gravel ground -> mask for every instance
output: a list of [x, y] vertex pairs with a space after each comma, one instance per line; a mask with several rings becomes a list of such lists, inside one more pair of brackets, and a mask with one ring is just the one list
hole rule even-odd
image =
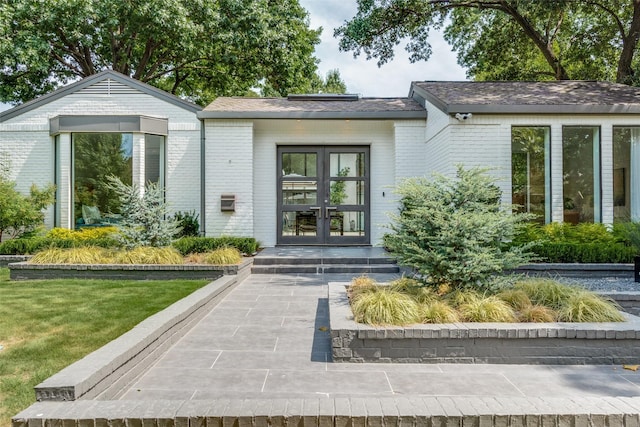
[[591, 278], [579, 278], [557, 277], [556, 279], [564, 283], [578, 285], [593, 291], [604, 292], [640, 292], [640, 283], [635, 283], [633, 277]]

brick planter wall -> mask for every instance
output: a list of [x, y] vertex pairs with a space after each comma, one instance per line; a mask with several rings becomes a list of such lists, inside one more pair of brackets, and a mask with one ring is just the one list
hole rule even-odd
[[357, 323], [353, 319], [345, 288], [346, 283], [329, 283], [329, 304], [333, 362], [389, 362], [412, 363], [499, 363], [522, 364], [618, 364], [637, 363], [640, 352], [640, 318], [627, 314], [628, 321], [618, 323], [487, 323], [423, 324], [406, 327], [374, 327]]
[[75, 279], [141, 280], [197, 279], [214, 280], [224, 275], [235, 275], [243, 273], [249, 273], [254, 258], [247, 258], [239, 265], [218, 266], [212, 265], [198, 265], [194, 264], [174, 265], [91, 265], [65, 264], [44, 264], [14, 263], [9, 265], [11, 280], [58, 279], [64, 278]]

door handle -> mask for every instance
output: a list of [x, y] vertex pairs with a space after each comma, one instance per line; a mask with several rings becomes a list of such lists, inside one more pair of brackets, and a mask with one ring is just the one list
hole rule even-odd
[[336, 211], [337, 209], [337, 207], [325, 207], [325, 218], [328, 219], [330, 218], [330, 212], [332, 211]]
[[313, 206], [309, 208], [309, 210], [314, 211], [316, 211], [316, 217], [322, 218], [321, 217], [321, 207], [319, 206]]

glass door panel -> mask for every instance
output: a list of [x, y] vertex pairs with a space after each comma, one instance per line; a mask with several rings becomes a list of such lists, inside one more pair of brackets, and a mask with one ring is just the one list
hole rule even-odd
[[278, 244], [369, 244], [369, 200], [368, 147], [287, 147], [283, 146], [278, 148], [278, 210], [280, 219], [278, 227]]

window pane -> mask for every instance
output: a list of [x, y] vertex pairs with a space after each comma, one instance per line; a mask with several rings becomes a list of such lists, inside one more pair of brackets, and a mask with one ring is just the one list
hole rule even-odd
[[518, 212], [528, 212], [537, 215], [536, 221], [543, 222], [548, 221], [550, 214], [548, 207], [549, 185], [548, 171], [549, 133], [549, 127], [513, 127], [512, 132], [512, 203], [518, 206], [514, 210]]
[[365, 175], [364, 165], [365, 159], [364, 153], [330, 153], [330, 177], [360, 177]]
[[293, 181], [289, 180], [282, 182], [282, 197], [284, 205], [305, 204], [306, 205], [313, 204], [317, 204], [317, 181]]
[[330, 235], [335, 236], [365, 236], [365, 231], [364, 212], [358, 211], [332, 211], [330, 214]]
[[636, 221], [640, 220], [640, 181], [638, 177], [640, 173], [640, 127], [613, 127], [613, 190], [614, 222], [622, 222], [632, 220]]
[[107, 187], [107, 176], [113, 175], [119, 177], [125, 184], [132, 185], [132, 165], [133, 143], [132, 134], [97, 134], [73, 134], [72, 139], [73, 144], [74, 208], [74, 218], [76, 225], [89, 225], [100, 224], [108, 215], [120, 213], [120, 205], [116, 194]]
[[283, 176], [300, 176], [313, 177], [317, 176], [317, 170], [316, 166], [317, 158], [317, 153], [282, 153], [282, 160]]
[[316, 213], [312, 211], [291, 211], [289, 212], [283, 212], [282, 222], [283, 220], [282, 236], [316, 236], [318, 226]]
[[157, 183], [163, 186], [163, 181], [164, 145], [164, 137], [156, 135], [145, 135], [145, 161], [144, 165], [145, 169], [145, 183]]
[[600, 222], [600, 203], [599, 142], [599, 129], [595, 127], [563, 127], [563, 184], [564, 206], [564, 221], [569, 223], [588, 222]]
[[330, 205], [364, 205], [364, 182], [360, 180], [354, 181], [335, 180], [331, 182], [330, 193]]

